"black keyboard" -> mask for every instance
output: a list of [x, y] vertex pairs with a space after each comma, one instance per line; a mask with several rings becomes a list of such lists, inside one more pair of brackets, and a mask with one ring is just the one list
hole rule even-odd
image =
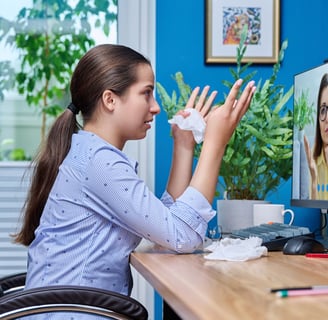
[[285, 224], [279, 223], [274, 223], [270, 224], [263, 224], [256, 226], [249, 227], [237, 230], [233, 230], [230, 237], [245, 239], [251, 237], [258, 237], [262, 239], [262, 245], [267, 247], [268, 251], [281, 251], [288, 240], [295, 237], [303, 235], [314, 237], [314, 233], [313, 235], [307, 227], [302, 227]]

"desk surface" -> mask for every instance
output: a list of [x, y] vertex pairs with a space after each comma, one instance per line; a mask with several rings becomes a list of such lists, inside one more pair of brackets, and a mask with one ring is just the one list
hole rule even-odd
[[269, 292], [270, 288], [294, 286], [315, 285], [328, 285], [328, 259], [308, 258], [304, 256], [290, 256], [284, 255], [280, 252], [269, 252], [269, 256], [254, 260], [243, 262], [211, 261], [204, 258], [202, 253], [178, 255], [148, 247], [139, 249], [131, 255], [131, 263], [140, 274], [154, 287], [181, 318], [190, 320], [199, 319], [210, 320], [225, 319], [268, 319], [272, 320], [279, 319], [322, 319], [328, 316], [328, 295], [299, 297], [280, 298]]

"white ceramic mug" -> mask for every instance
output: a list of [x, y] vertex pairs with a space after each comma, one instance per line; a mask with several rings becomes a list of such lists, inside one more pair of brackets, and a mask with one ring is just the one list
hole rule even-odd
[[286, 213], [289, 213], [290, 217], [290, 219], [288, 223], [290, 225], [293, 223], [294, 219], [294, 212], [290, 209], [286, 209], [285, 211], [284, 205], [280, 204], [254, 204], [253, 209], [253, 225], [257, 225], [276, 222], [277, 223], [284, 223], [284, 217]]

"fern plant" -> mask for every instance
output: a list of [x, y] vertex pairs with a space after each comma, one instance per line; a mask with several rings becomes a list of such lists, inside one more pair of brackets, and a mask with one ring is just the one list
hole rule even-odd
[[308, 97], [309, 93], [308, 90], [306, 91], [302, 91], [298, 97], [295, 97], [294, 119], [295, 119], [294, 123], [298, 130], [300, 130], [300, 131], [304, 129], [306, 125], [310, 124], [314, 124], [314, 120], [315, 110], [313, 103], [310, 103]]

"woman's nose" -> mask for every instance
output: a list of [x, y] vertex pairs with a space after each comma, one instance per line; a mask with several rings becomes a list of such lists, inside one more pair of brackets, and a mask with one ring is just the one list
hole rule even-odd
[[160, 107], [157, 101], [154, 99], [154, 102], [151, 107], [151, 112], [154, 114], [159, 114], [160, 112]]

